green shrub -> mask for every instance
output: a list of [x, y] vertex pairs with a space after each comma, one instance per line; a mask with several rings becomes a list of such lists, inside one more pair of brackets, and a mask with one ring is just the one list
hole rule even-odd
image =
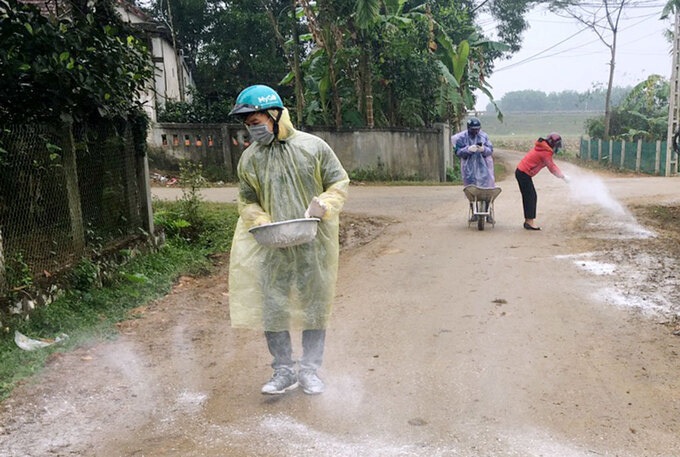
[[[129, 318], [129, 311], [169, 292], [175, 280], [181, 275], [209, 273], [213, 267], [210, 259], [213, 254], [225, 252], [229, 249], [238, 216], [236, 205], [196, 202], [194, 227], [202, 227], [194, 238], [188, 241], [180, 237], [170, 237], [164, 245], [154, 252], [131, 255], [122, 251], [128, 262], [111, 268], [116, 270], [107, 273], [111, 279], [100, 288], [97, 281], [102, 266], [90, 260], [82, 260], [71, 273], [71, 278], [76, 286], [68, 290], [48, 306], [40, 306], [30, 314], [28, 318], [14, 315], [3, 317], [0, 335], [0, 400], [6, 397], [20, 380], [41, 370], [50, 354], [71, 349], [92, 339], [110, 338], [117, 334], [116, 323]], [[24, 351], [18, 348], [14, 342], [15, 329], [32, 338], [52, 338], [63, 333], [70, 337], [65, 342], [37, 351]], [[154, 201], [154, 210], [157, 219], [159, 214], [172, 215], [180, 213], [186, 203], [179, 200], [174, 202]], [[17, 260], [14, 281], [30, 283], [32, 278]]]

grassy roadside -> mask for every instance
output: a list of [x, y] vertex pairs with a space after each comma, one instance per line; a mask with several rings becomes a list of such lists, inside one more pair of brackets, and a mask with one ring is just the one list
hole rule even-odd
[[[216, 204], [186, 199], [173, 202], [154, 201], [155, 222], [166, 230], [167, 242], [156, 251], [132, 256], [124, 265], [106, 273], [107, 278], [102, 288], [91, 286], [93, 281], [76, 281], [77, 286], [49, 305], [36, 309], [28, 319], [15, 316], [0, 333], [0, 400], [5, 399], [19, 382], [41, 371], [54, 353], [66, 352], [90, 342], [116, 338], [117, 334], [116, 323], [130, 318], [130, 310], [168, 293], [176, 279], [183, 275], [198, 275], [211, 273], [213, 267], [210, 256], [228, 251], [237, 218], [237, 210], [234, 204]], [[14, 330], [34, 339], [50, 339], [62, 334], [69, 335], [66, 340], [48, 347], [32, 351], [21, 350], [14, 342]]]

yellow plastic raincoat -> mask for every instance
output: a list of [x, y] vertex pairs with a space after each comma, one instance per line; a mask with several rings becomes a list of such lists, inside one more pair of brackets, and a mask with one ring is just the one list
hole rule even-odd
[[[231, 250], [229, 278], [229, 296], [231, 325], [274, 332], [294, 329], [307, 330], [326, 328], [335, 291], [339, 252], [339, 216], [347, 196], [350, 179], [330, 146], [320, 138], [294, 129], [286, 109], [279, 121], [279, 137], [268, 146], [255, 142], [245, 150], [238, 164], [239, 192], [238, 201], [239, 215]], [[319, 224], [317, 238], [310, 243], [284, 248], [266, 247], [258, 244], [248, 229], [266, 223], [302, 218], [309, 204], [316, 195], [328, 209]]]

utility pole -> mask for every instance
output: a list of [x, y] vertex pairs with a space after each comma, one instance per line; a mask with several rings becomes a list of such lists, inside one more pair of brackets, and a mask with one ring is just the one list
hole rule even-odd
[[680, 83], [679, 79], [680, 61], [680, 10], [676, 10], [675, 14], [673, 38], [672, 65], [669, 92], [669, 109], [667, 139], [665, 176], [671, 176], [677, 174], [678, 170], [678, 154], [673, 147], [674, 137], [680, 127]]

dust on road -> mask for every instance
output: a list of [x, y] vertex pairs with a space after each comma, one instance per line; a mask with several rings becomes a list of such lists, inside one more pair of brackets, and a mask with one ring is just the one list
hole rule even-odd
[[[610, 199], [623, 205], [623, 213], [606, 209], [604, 202], [585, 201], [545, 171], [537, 179], [541, 233], [523, 231], [520, 198], [513, 180], [500, 181], [503, 191], [496, 204], [497, 227], [480, 232], [465, 223], [467, 203], [460, 187], [353, 187], [342, 219], [343, 243], [337, 298], [322, 373], [328, 392], [311, 398], [298, 391], [277, 398], [260, 395], [260, 386], [270, 376], [269, 359], [262, 334], [228, 327], [227, 255], [218, 259], [218, 273], [209, 277], [182, 277], [169, 295], [133, 312], [135, 318], [120, 324], [120, 338], [55, 356], [45, 372], [17, 389], [0, 410], [0, 456], [179, 456], [552, 456], [674, 457], [680, 447], [680, 426], [677, 413], [680, 401], [679, 336], [675, 336], [678, 295], [678, 234], [645, 210], [649, 204], [678, 204], [676, 178], [650, 178], [608, 175], [601, 178]], [[582, 175], [589, 186], [601, 179], [564, 164], [572, 178]], [[231, 201], [233, 194], [211, 190], [211, 198]]]

